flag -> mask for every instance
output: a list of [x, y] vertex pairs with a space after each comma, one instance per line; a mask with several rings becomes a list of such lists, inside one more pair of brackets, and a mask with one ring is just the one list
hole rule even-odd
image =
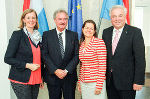
[[126, 7], [127, 11], [126, 20], [127, 18], [127, 23], [130, 24], [129, 11], [129, 0], [123, 0], [124, 6]]
[[127, 11], [126, 20], [127, 18], [127, 23], [130, 24], [129, 11], [129, 0], [103, 0], [103, 3], [101, 11], [100, 18], [102, 18], [110, 20], [109, 11], [111, 7], [112, 9], [112, 6], [117, 5], [121, 5], [126, 7]]
[[46, 18], [45, 9], [44, 11], [42, 0], [24, 0], [23, 9], [23, 11], [30, 8], [34, 9], [37, 13], [38, 17], [39, 29], [38, 30], [41, 34], [42, 35], [44, 31], [45, 31], [49, 30], [48, 23]]
[[101, 11], [100, 18], [102, 18], [110, 20], [109, 11], [111, 7], [112, 9], [112, 6], [117, 5], [123, 5], [123, 1], [121, 0], [103, 0], [103, 3]]
[[68, 29], [78, 33], [78, 39], [80, 39], [81, 35], [83, 22], [82, 15], [82, 11], [81, 0], [69, 0], [68, 3], [68, 14], [69, 18], [68, 23]]

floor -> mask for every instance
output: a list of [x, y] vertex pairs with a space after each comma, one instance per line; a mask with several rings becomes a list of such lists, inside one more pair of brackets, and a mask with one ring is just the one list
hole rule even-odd
[[[137, 91], [136, 95], [136, 99], [150, 99], [150, 73], [146, 73], [146, 77], [145, 84], [141, 91]], [[81, 99], [81, 97], [79, 93], [80, 92], [76, 92], [76, 99]]]
[[146, 77], [145, 84], [142, 90], [137, 92], [136, 97], [136, 99], [150, 99], [150, 73], [146, 73]]
[[[146, 73], [146, 77], [145, 84], [142, 90], [141, 91], [137, 91], [136, 98], [137, 99], [150, 99], [150, 73]], [[41, 89], [39, 95], [38, 99], [48, 99], [48, 92], [45, 84], [45, 87], [42, 91]], [[80, 93], [76, 90], [76, 99], [81, 99], [81, 97]]]

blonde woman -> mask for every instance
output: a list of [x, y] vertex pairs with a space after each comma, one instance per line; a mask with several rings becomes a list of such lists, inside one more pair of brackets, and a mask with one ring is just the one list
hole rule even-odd
[[40, 83], [42, 88], [43, 86], [41, 76], [41, 57], [40, 44], [42, 40], [40, 33], [37, 31], [38, 27], [38, 20], [36, 12], [32, 9], [28, 9], [24, 11], [21, 17], [20, 24], [19, 28], [21, 29], [17, 31], [14, 31], [9, 41], [9, 42], [4, 59], [4, 60], [7, 64], [11, 65], [11, 67], [9, 75], [9, 79], [11, 83], [11, 85], [17, 97], [17, 99], [37, 99]]

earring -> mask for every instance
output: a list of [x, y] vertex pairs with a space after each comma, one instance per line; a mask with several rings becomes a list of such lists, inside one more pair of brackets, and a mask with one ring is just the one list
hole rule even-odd
[[26, 26], [26, 23], [24, 23], [24, 26]]

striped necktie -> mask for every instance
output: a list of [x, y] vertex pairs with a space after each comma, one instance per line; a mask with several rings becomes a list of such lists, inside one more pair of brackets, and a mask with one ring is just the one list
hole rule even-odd
[[62, 33], [59, 33], [58, 36], [59, 40], [59, 44], [61, 53], [62, 59], [64, 56], [64, 49], [63, 44]]

